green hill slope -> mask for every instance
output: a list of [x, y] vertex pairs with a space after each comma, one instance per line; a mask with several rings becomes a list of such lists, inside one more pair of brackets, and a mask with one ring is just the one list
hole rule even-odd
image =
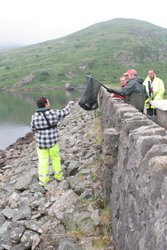
[[147, 76], [147, 71], [153, 67], [156, 71], [158, 76], [167, 83], [167, 77], [166, 73], [167, 63], [167, 29], [162, 28], [146, 22], [133, 19], [122, 19], [120, 18], [96, 24], [68, 36], [34, 45], [25, 47], [7, 52], [0, 52], [0, 88], [7, 87], [18, 87], [23, 85], [28, 88], [43, 86], [52, 86], [64, 84], [66, 82], [70, 82], [73, 84], [83, 84], [85, 80], [85, 74], [90, 74], [104, 83], [118, 83], [120, 75], [129, 68], [133, 68], [137, 69], [140, 76], [144, 78]]

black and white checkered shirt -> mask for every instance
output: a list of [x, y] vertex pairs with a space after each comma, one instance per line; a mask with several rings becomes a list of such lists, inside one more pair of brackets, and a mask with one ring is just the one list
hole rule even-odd
[[[58, 135], [57, 124], [60, 119], [66, 116], [70, 113], [71, 109], [71, 104], [69, 103], [64, 109], [60, 110], [56, 110], [45, 108], [41, 108], [37, 109], [35, 113], [32, 115], [31, 126], [31, 130], [35, 132], [36, 139], [36, 143], [39, 148], [42, 149], [50, 148], [54, 146], [58, 141], [59, 137]], [[54, 127], [49, 127], [47, 120], [50, 122], [49, 123]], [[43, 111], [45, 114], [45, 116], [44, 117]]]

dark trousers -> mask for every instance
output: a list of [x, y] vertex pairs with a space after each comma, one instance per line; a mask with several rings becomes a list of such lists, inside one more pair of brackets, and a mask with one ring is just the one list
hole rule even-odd
[[149, 108], [148, 110], [147, 108], [147, 115], [150, 116], [156, 116], [157, 114], [156, 109]]

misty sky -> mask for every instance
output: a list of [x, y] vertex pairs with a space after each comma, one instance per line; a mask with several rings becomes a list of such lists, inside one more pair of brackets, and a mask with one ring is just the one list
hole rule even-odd
[[149, 22], [165, 28], [167, 28], [167, 20], [165, 0], [159, 0], [155, 2], [148, 0], [106, 0], [1, 0], [0, 13], [0, 44], [10, 44], [27, 45], [42, 42], [64, 36], [87, 27], [93, 24], [115, 18], [133, 18]]

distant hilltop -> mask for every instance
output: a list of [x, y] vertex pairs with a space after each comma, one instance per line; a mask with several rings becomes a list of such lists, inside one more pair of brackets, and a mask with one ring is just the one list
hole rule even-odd
[[[167, 29], [157, 26], [147, 22], [134, 19], [117, 18], [115, 19], [95, 24], [67, 36], [60, 38], [28, 46], [10, 45], [10, 50], [0, 53], [0, 73], [1, 71], [0, 84], [0, 88], [12, 88], [16, 84], [24, 81], [29, 75], [34, 75], [33, 80], [26, 84], [25, 88], [40, 88], [41, 85], [48, 87], [65, 85], [68, 82], [73, 85], [82, 85], [85, 81], [85, 75], [90, 75], [94, 77], [104, 84], [119, 84], [119, 77], [130, 68], [135, 68], [138, 72], [139, 77], [144, 79], [147, 75], [148, 71], [153, 68], [156, 72], [157, 76], [163, 80], [167, 88], [167, 76], [166, 72], [167, 66]], [[9, 45], [5, 46], [0, 45], [0, 48], [7, 49]], [[23, 85], [17, 85], [17, 89]]]

